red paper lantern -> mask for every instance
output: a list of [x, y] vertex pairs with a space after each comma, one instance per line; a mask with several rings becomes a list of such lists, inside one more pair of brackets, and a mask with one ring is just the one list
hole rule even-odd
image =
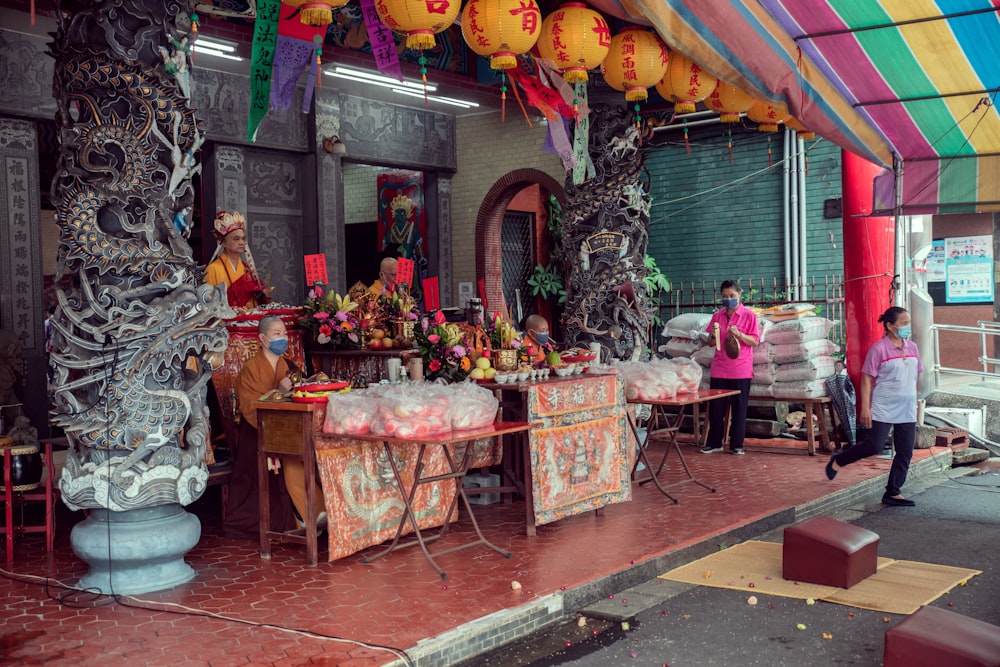
[[328, 0], [320, 2], [305, 0], [284, 0], [283, 4], [299, 9], [299, 19], [304, 24], [316, 27], [328, 26], [333, 20], [333, 9], [344, 6], [350, 0]]
[[629, 27], [611, 38], [609, 51], [602, 65], [602, 73], [607, 83], [617, 90], [624, 91], [626, 100], [631, 102], [642, 101], [648, 98], [647, 89], [657, 83], [664, 75], [667, 69], [668, 52], [665, 45], [656, 34], [639, 27]]
[[462, 33], [468, 47], [477, 54], [491, 59], [490, 64], [493, 69], [509, 69], [517, 66], [517, 56], [528, 52], [537, 42], [541, 28], [541, 12], [535, 0], [469, 0], [462, 12]]
[[588, 70], [598, 67], [603, 62], [609, 51], [611, 38], [610, 29], [606, 21], [601, 14], [589, 8], [583, 2], [568, 2], [544, 19], [537, 45], [538, 51], [542, 57], [553, 61], [556, 67], [562, 71], [564, 79], [570, 83], [584, 82], [588, 80]]
[[718, 79], [704, 70], [696, 63], [677, 51], [670, 51], [669, 62], [665, 73], [656, 85], [657, 92], [666, 100], [674, 102], [674, 112], [681, 114], [695, 112], [697, 103], [706, 99], [716, 88]]
[[815, 133], [807, 129], [804, 125], [795, 118], [790, 116], [785, 122], [786, 127], [795, 131], [798, 133], [798, 137], [804, 140], [811, 140], [816, 138]]
[[445, 30], [454, 23], [458, 16], [461, 6], [460, 0], [375, 0], [375, 8], [379, 17], [386, 26], [395, 31], [406, 34], [406, 47], [417, 50], [432, 48], [436, 45], [434, 35]]

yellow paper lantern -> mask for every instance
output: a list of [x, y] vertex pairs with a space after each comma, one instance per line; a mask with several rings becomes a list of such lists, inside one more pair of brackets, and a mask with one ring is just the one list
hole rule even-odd
[[528, 52], [535, 44], [539, 37], [541, 26], [541, 12], [535, 0], [469, 0], [462, 12], [462, 33], [468, 47], [477, 54], [491, 59], [490, 64], [493, 69], [509, 69], [517, 66], [517, 56]]
[[317, 2], [306, 0], [284, 0], [284, 4], [299, 9], [299, 15], [300, 21], [304, 24], [316, 27], [328, 26], [333, 20], [333, 9], [344, 6], [350, 0], [327, 0], [323, 2]]
[[739, 122], [741, 114], [746, 112], [754, 103], [754, 99], [751, 95], [736, 87], [723, 81], [719, 81], [717, 87], [705, 100], [705, 104], [709, 109], [720, 113], [720, 121], [724, 123], [734, 123]]
[[779, 124], [783, 123], [790, 117], [787, 111], [787, 107], [782, 103], [775, 106], [757, 99], [745, 113], [749, 119], [759, 124], [758, 129], [761, 132], [770, 133], [777, 132]]
[[695, 112], [697, 103], [706, 99], [716, 88], [718, 79], [705, 71], [696, 63], [677, 51], [671, 51], [669, 57], [669, 62], [665, 73], [661, 79], [656, 85], [656, 90], [666, 100], [674, 102], [674, 112], [681, 114]]
[[458, 16], [461, 6], [460, 0], [375, 0], [375, 8], [379, 17], [386, 26], [395, 31], [407, 35], [405, 47], [417, 50], [433, 48], [436, 44], [434, 35], [445, 30], [454, 23]]
[[811, 140], [816, 138], [815, 133], [809, 130], [800, 122], [796, 118], [789, 116], [785, 123], [786, 127], [795, 131], [798, 133], [798, 137], [804, 140]]
[[601, 67], [604, 78], [611, 87], [624, 92], [626, 100], [632, 102], [643, 101], [648, 98], [647, 89], [657, 83], [664, 75], [667, 69], [667, 48], [656, 34], [638, 27], [627, 28], [611, 38], [609, 52]]
[[544, 19], [537, 45], [538, 51], [542, 57], [553, 61], [568, 83], [584, 82], [588, 80], [588, 70], [596, 68], [603, 62], [609, 51], [611, 38], [609, 26], [601, 14], [589, 8], [583, 2], [568, 2]]

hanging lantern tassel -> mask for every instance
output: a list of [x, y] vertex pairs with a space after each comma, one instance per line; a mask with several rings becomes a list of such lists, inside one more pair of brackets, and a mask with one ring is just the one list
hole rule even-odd
[[191, 48], [189, 52], [190, 58], [193, 64], [195, 57], [195, 51], [193, 47], [196, 40], [197, 40], [199, 27], [199, 17], [197, 13], [191, 13], [190, 17], [191, 25], [191, 33], [190, 46]]
[[323, 36], [318, 34], [314, 36], [315, 52], [316, 76], [316, 89], [321, 90], [322, 79], [321, 58], [323, 51]]
[[768, 135], [767, 142], [767, 147], [768, 163], [769, 167], [773, 166], [772, 158], [772, 154], [771, 139]]
[[689, 141], [689, 132], [688, 125], [686, 117], [683, 121], [683, 126], [684, 124], [683, 130], [686, 148], [686, 151], [689, 155], [691, 152]]
[[[427, 60], [425, 56], [421, 55], [418, 61], [420, 65], [421, 78], [422, 80], [425, 104], [425, 108], [429, 106], [428, 92], [427, 87]], [[433, 33], [430, 36], [433, 47]]]
[[728, 144], [729, 160], [730, 164], [733, 164], [732, 138], [731, 126], [728, 132]]
[[332, 23], [333, 19], [332, 5], [325, 2], [308, 2], [300, 5], [300, 19], [301, 23], [314, 27], [323, 27]]
[[505, 109], [507, 96], [507, 92], [506, 75], [504, 71], [501, 71], [502, 82], [501, 85], [501, 122], [505, 122]]

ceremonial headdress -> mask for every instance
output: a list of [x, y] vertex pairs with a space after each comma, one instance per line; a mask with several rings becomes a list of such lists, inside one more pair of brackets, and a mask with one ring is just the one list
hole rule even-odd
[[[218, 243], [214, 253], [209, 263], [213, 261], [223, 253], [222, 240], [230, 233], [240, 229], [247, 230], [247, 221], [244, 215], [237, 211], [227, 212], [220, 209], [214, 222], [212, 232]], [[260, 282], [253, 257], [250, 251], [249, 245], [247, 245], [243, 258], [255, 282]]]

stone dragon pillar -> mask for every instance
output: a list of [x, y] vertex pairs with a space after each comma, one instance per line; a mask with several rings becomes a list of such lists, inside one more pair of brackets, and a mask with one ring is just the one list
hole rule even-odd
[[201, 169], [196, 156], [203, 139], [188, 100], [190, 22], [186, 3], [175, 0], [62, 0], [50, 54], [55, 59], [54, 86], [61, 147], [51, 193], [61, 233], [56, 293], [59, 305], [53, 318], [54, 422], [64, 429], [71, 446], [60, 482], [61, 497], [71, 509], [89, 509], [88, 518], [72, 530], [73, 551], [92, 566], [80, 585], [123, 594], [170, 588], [195, 576], [182, 557], [200, 539], [199, 519], [182, 509], [202, 495], [209, 475], [203, 460], [207, 444], [206, 384], [229, 340], [221, 319], [232, 315], [223, 292], [207, 285], [188, 245], [194, 196], [191, 178]]
[[587, 347], [590, 342], [599, 342], [605, 350], [604, 356], [636, 361], [646, 354], [649, 343], [652, 309], [647, 299], [645, 258], [648, 242], [650, 198], [640, 180], [644, 159], [639, 149], [639, 135], [634, 123], [634, 116], [627, 108], [599, 104], [592, 107], [589, 151], [596, 175], [578, 186], [566, 181], [567, 204], [563, 209], [563, 246], [567, 293], [562, 323], [567, 344]]

